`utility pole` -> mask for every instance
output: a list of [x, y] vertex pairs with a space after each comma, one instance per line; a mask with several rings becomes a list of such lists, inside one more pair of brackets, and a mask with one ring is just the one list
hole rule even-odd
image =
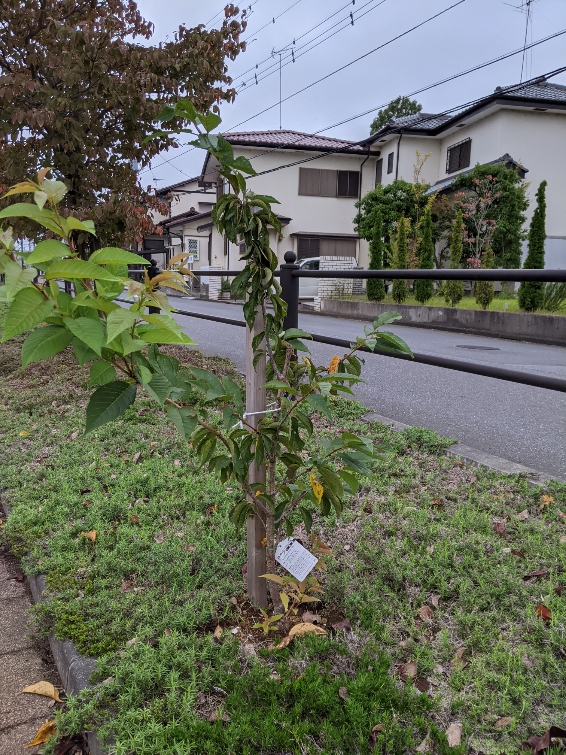
[[278, 51], [273, 48], [271, 53], [273, 57], [279, 56], [279, 122], [279, 129], [282, 130], [282, 57], [284, 53], [291, 52], [293, 64], [295, 61], [294, 55], [294, 51], [295, 39], [292, 44]]

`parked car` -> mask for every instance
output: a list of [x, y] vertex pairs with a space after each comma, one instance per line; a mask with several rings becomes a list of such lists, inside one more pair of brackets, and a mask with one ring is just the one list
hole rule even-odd
[[[319, 286], [319, 278], [299, 278], [299, 298], [302, 299], [316, 298], [318, 296]], [[319, 270], [320, 264], [320, 260], [319, 256], [314, 258], [307, 258], [300, 261], [299, 264], [301, 270]]]

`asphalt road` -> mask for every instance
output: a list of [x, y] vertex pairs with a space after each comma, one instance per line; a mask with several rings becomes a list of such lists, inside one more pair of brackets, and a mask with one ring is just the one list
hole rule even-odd
[[[357, 398], [368, 408], [381, 415], [407, 424], [427, 427], [467, 445], [555, 476], [566, 478], [566, 394], [420, 364], [414, 364], [381, 356], [365, 354], [366, 362], [362, 376], [366, 382], [356, 388]], [[390, 330], [402, 337], [414, 351], [549, 375], [566, 379], [566, 347], [549, 346], [404, 326], [388, 326]], [[245, 368], [245, 332], [243, 328], [176, 315], [188, 335], [198, 342], [198, 348], [206, 354], [229, 357], [243, 372]], [[363, 332], [364, 321], [344, 320], [309, 313], [299, 315], [299, 325], [308, 332], [350, 340]], [[243, 319], [240, 306], [198, 300], [176, 299], [175, 304], [181, 309], [239, 320]], [[316, 362], [326, 365], [339, 349], [322, 344], [312, 344], [311, 351]]]

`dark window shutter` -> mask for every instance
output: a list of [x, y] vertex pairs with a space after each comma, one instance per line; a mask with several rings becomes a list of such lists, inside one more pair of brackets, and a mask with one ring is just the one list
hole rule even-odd
[[448, 150], [447, 161], [447, 173], [453, 173], [459, 169], [460, 157], [460, 144], [452, 147]]
[[321, 171], [319, 169], [301, 168], [299, 170], [299, 194], [309, 196], [320, 196], [320, 175]]
[[348, 191], [348, 183], [349, 171], [338, 171], [338, 197], [345, 197], [349, 196]]
[[471, 155], [471, 139], [468, 139], [460, 145], [460, 153], [459, 168], [462, 169], [469, 167], [470, 163]]
[[359, 185], [360, 175], [358, 171], [349, 171], [349, 192], [348, 197], [358, 197], [359, 191]]
[[382, 184], [383, 172], [383, 159], [381, 158], [377, 161], [376, 166], [376, 180], [375, 182], [376, 186]]
[[298, 237], [298, 259], [301, 260], [307, 258], [320, 256], [320, 239], [312, 237]]
[[387, 170], [387, 173], [390, 174], [393, 172], [394, 152], [392, 152], [388, 154]]

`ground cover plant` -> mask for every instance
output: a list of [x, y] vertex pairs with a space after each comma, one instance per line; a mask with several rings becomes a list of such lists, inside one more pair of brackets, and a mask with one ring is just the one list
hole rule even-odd
[[[124, 414], [120, 425], [105, 425], [86, 437], [81, 434], [89, 371], [72, 369], [72, 356], [65, 351], [49, 360], [49, 380], [43, 365], [21, 366], [18, 340], [0, 345], [0, 433], [3, 499], [14, 508], [2, 531], [28, 572], [46, 573], [49, 599], [38, 611], [41, 625], [73, 640], [82, 652], [100, 657], [94, 688], [67, 702], [57, 721], [61, 734], [95, 726], [115, 738], [115, 752], [124, 755], [199, 753], [405, 753], [428, 747], [431, 753], [515, 753], [527, 737], [566, 722], [564, 643], [566, 568], [566, 487], [529, 488], [527, 481], [468, 468], [441, 454], [448, 443], [429, 431], [412, 429], [400, 434], [361, 420], [364, 409], [354, 402], [333, 401], [334, 422], [351, 432], [365, 432], [397, 453], [386, 462], [378, 459], [339, 521], [314, 521], [313, 528], [334, 553], [320, 577], [325, 593], [309, 617], [329, 633], [297, 639], [283, 650], [275, 649], [283, 633], [251, 629], [261, 617], [246, 600], [242, 573], [246, 550], [226, 516], [239, 495], [200, 470], [193, 449], [179, 441], [162, 410], [143, 398]], [[183, 362], [240, 380], [227, 360], [210, 359], [182, 346], [171, 346], [171, 353]], [[315, 415], [314, 445], [335, 432], [326, 417]], [[449, 748], [443, 732], [463, 726], [461, 748]], [[297, 534], [308, 545], [306, 531]]]
[[[500, 295], [496, 294], [488, 307], [488, 311], [501, 311], [513, 313], [520, 313], [524, 311], [520, 309], [517, 298], [511, 298], [505, 294]], [[414, 295], [409, 293], [403, 303], [404, 305], [421, 306], [428, 306], [436, 308], [446, 308], [447, 305], [444, 297], [436, 295], [429, 299], [426, 303], [422, 304], [418, 302]], [[566, 316], [566, 302], [563, 296], [559, 298], [558, 309], [538, 309], [528, 314], [539, 314], [559, 316]], [[475, 297], [469, 296], [464, 296], [455, 307], [457, 309], [476, 310], [482, 311], [482, 307], [478, 303]], [[391, 285], [388, 292], [380, 303], [394, 307], [396, 306], [391, 293]], [[346, 300], [359, 301], [366, 301], [369, 299], [364, 295], [346, 295], [339, 297]]]

